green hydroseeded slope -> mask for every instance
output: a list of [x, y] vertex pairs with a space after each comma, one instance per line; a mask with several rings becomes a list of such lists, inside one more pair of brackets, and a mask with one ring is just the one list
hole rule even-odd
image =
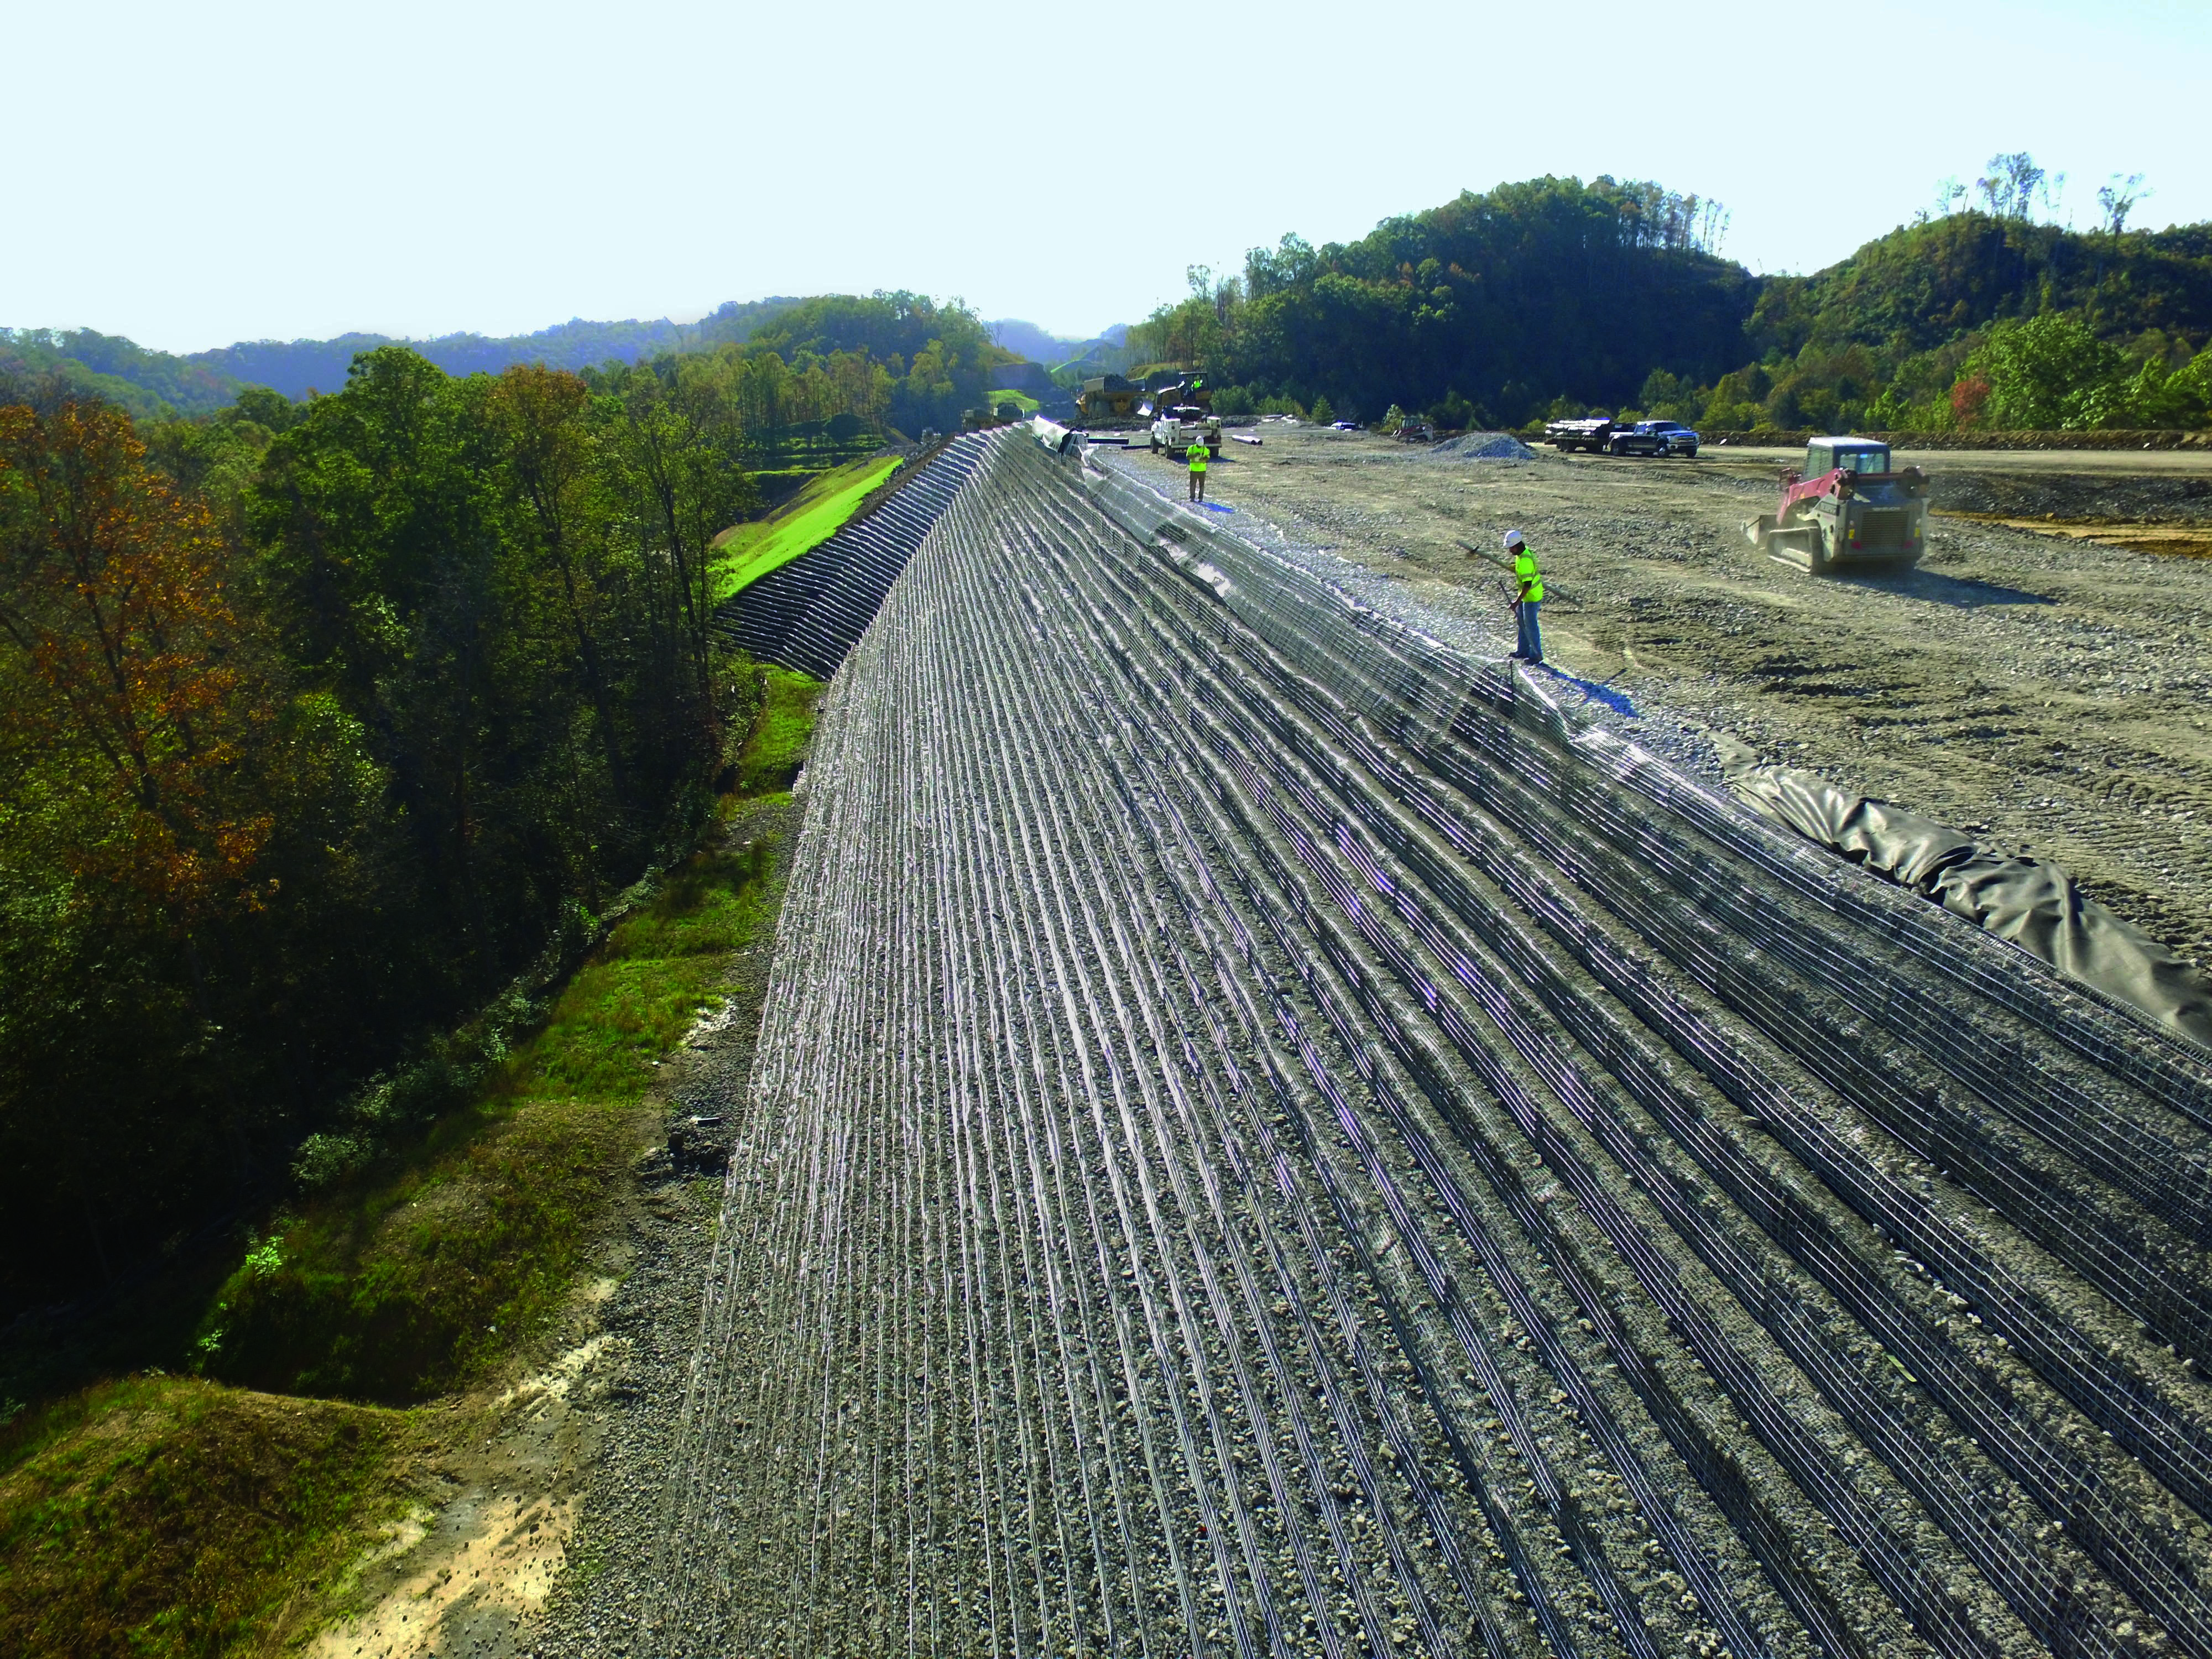
[[720, 604], [752, 583], [825, 541], [852, 518], [864, 499], [897, 467], [896, 458], [866, 459], [830, 472], [809, 486], [775, 516], [761, 524], [743, 526], [715, 550], [712, 590], [714, 603]]

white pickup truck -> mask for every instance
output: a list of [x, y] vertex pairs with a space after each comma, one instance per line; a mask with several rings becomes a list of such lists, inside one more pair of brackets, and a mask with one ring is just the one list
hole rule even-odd
[[1178, 457], [1187, 455], [1190, 445], [1202, 441], [1212, 456], [1219, 456], [1223, 443], [1221, 419], [1194, 406], [1180, 406], [1160, 411], [1151, 428], [1151, 448], [1155, 453], [1164, 451]]

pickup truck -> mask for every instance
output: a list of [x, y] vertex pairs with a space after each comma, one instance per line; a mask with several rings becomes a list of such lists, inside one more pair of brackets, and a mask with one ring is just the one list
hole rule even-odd
[[1584, 418], [1555, 420], [1547, 423], [1544, 440], [1563, 452], [1577, 449], [1617, 455], [1683, 455], [1694, 458], [1701, 441], [1697, 432], [1672, 421], [1621, 422], [1605, 416]]
[[1220, 419], [1194, 405], [1182, 405], [1162, 411], [1151, 428], [1151, 447], [1155, 453], [1164, 451], [1178, 457], [1186, 455], [1192, 443], [1203, 442], [1211, 456], [1219, 456], [1223, 441]]
[[1616, 428], [1608, 440], [1607, 451], [1613, 455], [1644, 454], [1655, 456], [1681, 455], [1694, 458], [1698, 451], [1699, 434], [1673, 421], [1655, 420], [1638, 422], [1632, 428]]

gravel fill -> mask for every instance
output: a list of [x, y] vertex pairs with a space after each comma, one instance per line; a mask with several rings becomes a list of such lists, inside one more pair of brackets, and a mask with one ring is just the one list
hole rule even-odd
[[[2212, 524], [2212, 463], [2199, 456], [1923, 454], [1936, 510], [1929, 554], [1912, 572], [1820, 580], [1761, 556], [1742, 537], [1742, 521], [1771, 506], [1784, 453], [1709, 452], [1696, 460], [1540, 455], [1530, 465], [1452, 471], [1390, 463], [1404, 448], [1389, 439], [1284, 428], [1262, 452], [1224, 456], [1208, 483], [1231, 529], [1332, 554], [1364, 573], [1347, 588], [1382, 609], [1419, 617], [1453, 643], [1510, 641], [1510, 580], [1498, 562], [1499, 536], [1516, 525], [1530, 537], [1550, 592], [1542, 614], [1547, 654], [1569, 695], [1600, 696], [1644, 744], [1711, 778], [1721, 738], [1974, 835], [1989, 847], [2062, 865], [2114, 912], [2201, 964], [2212, 957], [2212, 560], [2160, 556], [1942, 514], [2163, 525]], [[1118, 462], [1146, 480], [1166, 470], [1133, 454]]]
[[[547, 1659], [652, 1653], [639, 1642], [638, 1617], [655, 1596], [654, 1564], [665, 1540], [670, 1473], [708, 1266], [714, 1246], [728, 1130], [710, 1128], [703, 1134], [704, 1153], [676, 1168], [664, 1151], [641, 1170], [641, 1201], [628, 1209], [627, 1270], [598, 1317], [609, 1361], [594, 1377], [587, 1407], [596, 1420], [596, 1440], [581, 1517], [541, 1620], [516, 1650]], [[679, 1054], [659, 1091], [672, 1126], [698, 1117], [730, 1119], [741, 1109], [756, 1047], [775, 949], [774, 927], [763, 927], [753, 943], [731, 956], [725, 989], [728, 1006]], [[801, 812], [790, 800], [771, 799], [749, 806], [724, 826], [723, 845], [766, 840], [771, 847], [771, 891], [786, 890]]]

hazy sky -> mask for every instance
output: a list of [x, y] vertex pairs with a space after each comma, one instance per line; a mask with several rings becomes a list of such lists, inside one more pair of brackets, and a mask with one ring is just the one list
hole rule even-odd
[[2212, 3], [2203, 0], [1978, 3], [1421, 5], [1209, 0], [1204, 4], [871, 5], [641, 3], [66, 4], [7, 0], [9, 205], [0, 226], [0, 325], [94, 327], [176, 351], [258, 337], [526, 331], [563, 319], [694, 315], [726, 299], [905, 286], [1083, 335], [1182, 293], [1187, 264], [1237, 268], [1246, 248], [1294, 229], [1316, 242], [1358, 237], [1381, 218], [1541, 173], [1644, 177], [1723, 200], [1734, 216], [1724, 252], [1765, 271], [1815, 270], [1912, 216], [1946, 173], [1970, 182], [1995, 151], [2022, 149], [2071, 176], [2065, 204], [2085, 227], [2109, 173], [2143, 170], [2153, 189], [2138, 223], [2212, 219], [2212, 169], [2203, 125], [2212, 76]]

